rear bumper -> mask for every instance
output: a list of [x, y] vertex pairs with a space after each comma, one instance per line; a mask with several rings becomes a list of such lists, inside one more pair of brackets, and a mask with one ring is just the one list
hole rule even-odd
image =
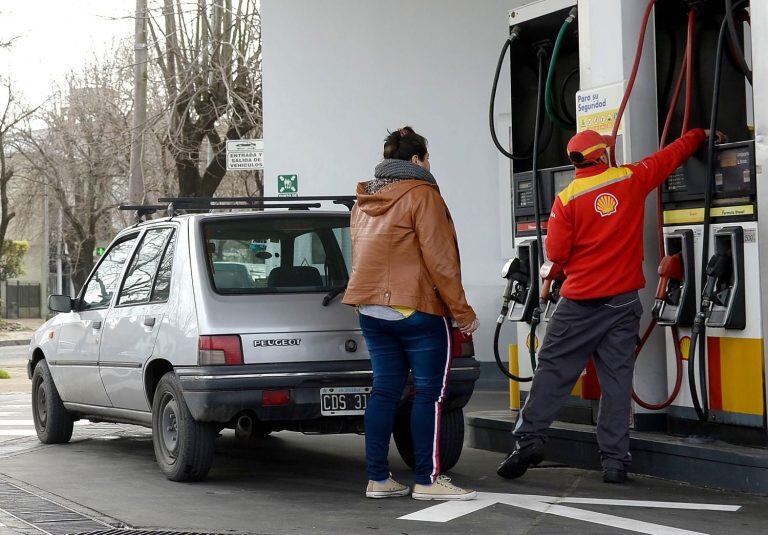
[[[318, 363], [288, 363], [233, 366], [185, 367], [175, 370], [181, 382], [185, 400], [194, 418], [199, 421], [229, 423], [242, 411], [253, 411], [261, 422], [291, 422], [311, 420], [321, 418], [320, 388], [331, 387], [372, 386], [372, 375], [370, 361], [338, 361]], [[479, 363], [473, 358], [462, 357], [453, 360], [449, 377], [445, 408], [449, 410], [464, 407], [471, 397], [475, 382], [479, 376]], [[263, 391], [276, 389], [290, 390], [290, 403], [278, 406], [264, 406], [262, 402]], [[402, 399], [404, 405], [412, 395], [413, 388], [410, 378]]]

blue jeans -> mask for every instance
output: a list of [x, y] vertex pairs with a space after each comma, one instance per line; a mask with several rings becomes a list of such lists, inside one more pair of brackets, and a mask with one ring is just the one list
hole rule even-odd
[[415, 391], [411, 416], [411, 429], [414, 443], [415, 475], [416, 483], [427, 485], [433, 483], [440, 473], [439, 454], [439, 435], [441, 411], [446, 392], [448, 374], [450, 367], [450, 326], [444, 317], [417, 312], [405, 319], [390, 322], [360, 314], [360, 324], [371, 358], [373, 373], [373, 389], [365, 415], [366, 456], [368, 478], [377, 482], [389, 478], [388, 452], [397, 407], [402, 395], [410, 371], [412, 371]]

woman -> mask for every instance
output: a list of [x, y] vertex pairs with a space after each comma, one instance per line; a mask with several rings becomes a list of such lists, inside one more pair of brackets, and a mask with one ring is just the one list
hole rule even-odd
[[450, 215], [430, 170], [427, 141], [410, 127], [403, 127], [386, 137], [382, 161], [376, 168], [373, 180], [359, 184], [351, 222], [353, 257], [353, 269], [343, 303], [359, 307], [361, 327], [371, 356], [373, 372], [373, 390], [365, 415], [367, 469], [369, 480], [366, 497], [382, 498], [408, 495], [411, 489], [391, 479], [387, 458], [395, 415], [409, 372], [413, 373], [415, 389], [411, 418], [415, 463], [415, 484], [412, 495], [415, 499], [464, 500], [475, 498], [476, 492], [454, 486], [447, 477], [440, 476], [439, 455], [440, 417], [450, 365], [450, 318], [455, 319], [463, 333], [470, 334], [478, 328], [477, 316], [467, 303], [462, 285], [456, 233]]

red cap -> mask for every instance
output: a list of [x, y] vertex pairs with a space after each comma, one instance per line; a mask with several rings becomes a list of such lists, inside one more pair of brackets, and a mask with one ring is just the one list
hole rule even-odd
[[574, 135], [569, 142], [567, 146], [568, 155], [573, 163], [578, 164], [589, 162], [595, 162], [606, 153], [608, 147], [613, 145], [611, 136], [604, 136], [592, 130], [585, 130]]

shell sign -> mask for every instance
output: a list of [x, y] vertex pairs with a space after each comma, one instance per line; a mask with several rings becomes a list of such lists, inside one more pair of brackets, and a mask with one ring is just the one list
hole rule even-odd
[[690, 336], [683, 336], [679, 341], [680, 353], [683, 359], [687, 361], [689, 359], [689, 355], [691, 343], [691, 339]]
[[605, 217], [616, 213], [619, 202], [615, 196], [609, 193], [602, 193], [595, 199], [594, 206], [595, 210], [603, 217]]
[[[534, 336], [534, 351], [538, 353], [539, 345], [539, 341], [538, 336]], [[530, 351], [530, 337], [531, 339], [530, 333], [526, 338], [525, 344], [527, 349]]]

